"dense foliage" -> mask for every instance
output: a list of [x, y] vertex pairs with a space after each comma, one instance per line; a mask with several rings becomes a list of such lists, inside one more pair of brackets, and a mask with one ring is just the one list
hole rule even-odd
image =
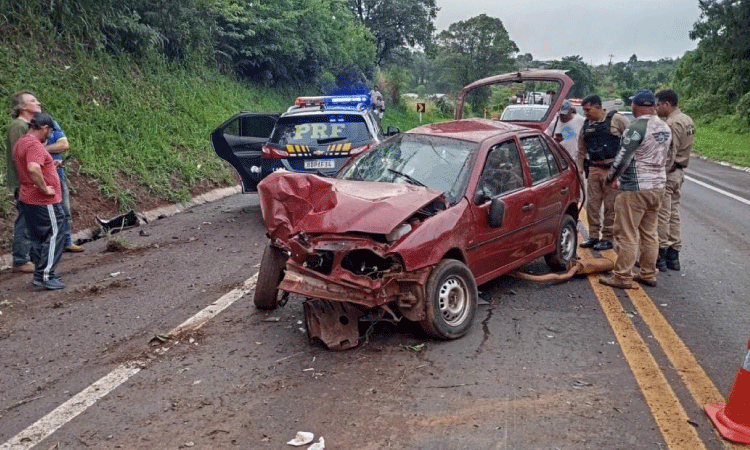
[[381, 64], [391, 62], [392, 55], [405, 47], [428, 46], [435, 30], [433, 22], [436, 18], [438, 9], [435, 0], [347, 0], [349, 7], [356, 17], [370, 29], [374, 35], [377, 42], [377, 50], [376, 63]]
[[697, 49], [686, 54], [682, 59], [679, 69], [676, 74], [676, 84], [688, 100], [685, 105], [691, 110], [712, 119], [722, 115], [728, 115], [732, 119], [723, 121], [727, 128], [746, 132], [750, 130], [750, 0], [698, 0], [701, 11], [701, 18], [695, 25], [689, 36], [699, 41]]
[[315, 82], [322, 76], [336, 76], [342, 71], [355, 72], [361, 79], [373, 74], [376, 46], [373, 35], [340, 0], [183, 0], [179, 2], [165, 2], [153, 0], [58, 0], [53, 2], [37, 0], [0, 0], [1, 40], [5, 42], [15, 36], [48, 35], [61, 37], [72, 45], [96, 51], [104, 50], [112, 54], [126, 53], [138, 59], [154, 52], [165, 55], [169, 61], [181, 62], [194, 58], [213, 66], [215, 61], [227, 72], [269, 84], [292, 81]]

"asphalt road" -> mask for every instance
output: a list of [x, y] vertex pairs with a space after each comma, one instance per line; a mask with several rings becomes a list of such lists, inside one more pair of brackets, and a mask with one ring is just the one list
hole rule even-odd
[[[45, 292], [29, 286], [27, 276], [0, 273], [0, 450], [28, 448], [159, 449], [282, 449], [298, 430], [325, 437], [327, 449], [694, 449], [727, 449], [703, 413], [701, 399], [722, 399], [728, 394], [750, 337], [750, 281], [746, 275], [750, 252], [750, 174], [693, 159], [683, 190], [683, 271], [659, 274], [659, 286], [626, 294], [599, 286], [594, 276], [560, 283], [536, 283], [504, 277], [480, 287], [482, 303], [471, 332], [462, 339], [448, 342], [432, 341], [415, 328], [378, 326], [360, 348], [335, 354], [308, 342], [303, 329], [300, 298], [273, 312], [257, 311], [252, 304], [252, 286], [265, 239], [256, 195], [237, 195], [116, 235], [116, 239], [90, 242], [83, 254], [64, 257], [60, 271], [69, 287], [61, 292]], [[524, 268], [531, 273], [547, 270], [540, 260]], [[185, 322], [202, 310], [197, 322]]]

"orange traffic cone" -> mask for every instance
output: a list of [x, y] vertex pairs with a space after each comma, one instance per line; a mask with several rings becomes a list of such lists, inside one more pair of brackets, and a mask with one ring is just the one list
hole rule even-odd
[[750, 444], [750, 340], [747, 345], [749, 350], [742, 365], [739, 370], [732, 389], [726, 403], [723, 407], [708, 404], [704, 406], [704, 409], [721, 435], [725, 439], [742, 444]]

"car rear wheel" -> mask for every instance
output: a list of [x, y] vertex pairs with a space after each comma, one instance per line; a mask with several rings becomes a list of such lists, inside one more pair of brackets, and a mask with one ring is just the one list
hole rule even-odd
[[284, 277], [286, 265], [287, 255], [280, 249], [271, 245], [270, 240], [267, 244], [262, 257], [255, 290], [254, 295], [254, 303], [257, 308], [267, 310], [274, 309], [285, 304], [289, 293], [278, 289], [279, 284]]
[[428, 280], [426, 290], [426, 319], [420, 321], [420, 325], [428, 334], [441, 339], [456, 339], [467, 333], [476, 314], [478, 293], [476, 283], [470, 270], [461, 261], [447, 259], [442, 261], [436, 266]]
[[550, 268], [555, 271], [563, 271], [568, 269], [568, 265], [575, 259], [577, 246], [577, 232], [575, 220], [570, 216], [566, 214], [563, 218], [556, 245], [555, 251], [545, 256], [545, 261]]

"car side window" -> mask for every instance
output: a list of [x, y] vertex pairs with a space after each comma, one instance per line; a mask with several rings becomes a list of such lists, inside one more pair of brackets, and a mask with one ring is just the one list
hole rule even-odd
[[223, 133], [229, 135], [235, 136], [239, 136], [239, 126], [240, 118], [236, 118], [225, 127], [224, 128]]
[[487, 159], [478, 184], [478, 192], [486, 200], [524, 187], [523, 175], [523, 171], [519, 154], [515, 141], [511, 140], [496, 145], [489, 150]]
[[[556, 160], [557, 164], [561, 169], [561, 171], [566, 171], [568, 168], [568, 163], [565, 157], [562, 156], [554, 147], [550, 145], [549, 139], [545, 140], [545, 145], [550, 152], [554, 160]], [[552, 163], [551, 163], [552, 167], [557, 167]]]
[[521, 141], [524, 153], [528, 162], [533, 185], [554, 176], [560, 172], [554, 157], [549, 149], [543, 142], [539, 136], [532, 136], [530, 137], [522, 138]]
[[240, 118], [240, 136], [245, 137], [270, 138], [276, 121], [274, 118], [266, 116], [248, 116]]

